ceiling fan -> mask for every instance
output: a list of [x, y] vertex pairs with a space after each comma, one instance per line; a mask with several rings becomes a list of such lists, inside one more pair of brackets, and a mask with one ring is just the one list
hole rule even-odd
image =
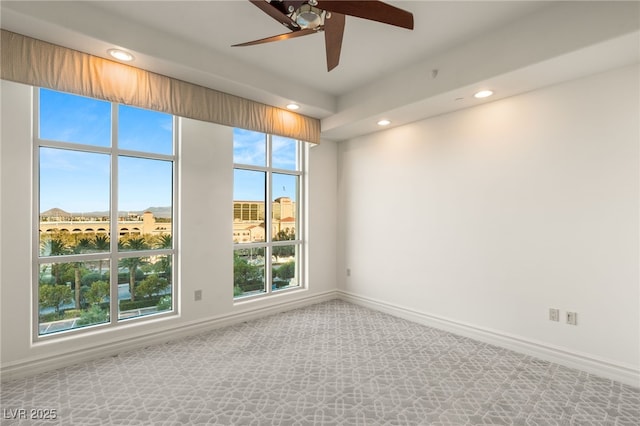
[[324, 32], [325, 36], [326, 54], [328, 71], [334, 69], [339, 63], [346, 15], [367, 19], [412, 30], [414, 25], [412, 13], [406, 11], [377, 0], [303, 0], [249, 0], [257, 7], [290, 30], [290, 32], [249, 42], [233, 45], [232, 47], [255, 45], [288, 39]]

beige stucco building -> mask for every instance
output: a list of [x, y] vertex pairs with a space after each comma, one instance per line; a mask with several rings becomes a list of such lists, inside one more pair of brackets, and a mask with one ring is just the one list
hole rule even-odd
[[[233, 242], [238, 243], [257, 242], [265, 240], [265, 207], [264, 202], [258, 201], [234, 201]], [[296, 203], [287, 197], [279, 197], [272, 204], [272, 235], [276, 235], [282, 231], [292, 234], [296, 232]]]
[[[75, 216], [60, 209], [52, 209], [42, 214], [40, 220], [40, 234], [60, 232], [68, 232], [72, 234], [110, 234], [110, 223], [108, 217], [95, 217]], [[265, 241], [265, 206], [263, 201], [234, 201], [233, 238], [234, 243], [253, 242]], [[130, 215], [118, 218], [118, 230], [119, 236], [134, 235], [172, 235], [172, 223], [170, 219], [155, 218], [152, 212], [147, 211], [140, 215]], [[272, 204], [272, 235], [276, 235], [282, 231], [291, 234], [295, 233], [296, 227], [296, 203], [287, 197], [279, 197]]]
[[[40, 218], [40, 233], [68, 232], [72, 234], [110, 234], [110, 223], [108, 217], [94, 217], [74, 216], [59, 209], [53, 209], [42, 214]], [[130, 215], [118, 218], [118, 232], [120, 236], [131, 235], [172, 235], [172, 223], [170, 219], [165, 219], [155, 218], [152, 212], [147, 211], [140, 215]]]

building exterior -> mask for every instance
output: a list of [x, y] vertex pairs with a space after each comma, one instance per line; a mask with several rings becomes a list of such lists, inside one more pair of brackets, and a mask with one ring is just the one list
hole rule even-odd
[[[110, 224], [108, 216], [79, 216], [68, 213], [60, 209], [52, 209], [41, 214], [39, 231], [42, 234], [61, 232], [67, 232], [71, 234], [110, 234]], [[118, 230], [119, 236], [136, 235], [172, 235], [172, 223], [170, 219], [155, 218], [152, 212], [146, 211], [142, 215], [132, 214], [118, 218]]]
[[[40, 234], [46, 234], [60, 232], [67, 232], [71, 234], [110, 234], [110, 224], [108, 216], [93, 216], [75, 215], [56, 208], [42, 213], [40, 217]], [[260, 242], [265, 240], [264, 222], [265, 218], [265, 206], [263, 201], [233, 201], [233, 239], [234, 243]], [[147, 211], [140, 215], [134, 213], [118, 218], [118, 233], [120, 237], [131, 235], [172, 235], [172, 224], [171, 219], [155, 218], [152, 212]], [[272, 204], [272, 232], [274, 236], [282, 231], [287, 235], [295, 235], [296, 227], [296, 203], [287, 197], [281, 197], [274, 200]]]
[[[265, 216], [265, 207], [264, 202], [258, 201], [234, 201], [233, 240], [234, 243], [244, 243], [265, 241], [265, 230], [264, 226]], [[296, 203], [288, 197], [281, 197], [274, 200], [272, 204], [272, 235], [277, 235], [281, 232], [285, 232], [288, 235], [295, 235], [297, 216]]]

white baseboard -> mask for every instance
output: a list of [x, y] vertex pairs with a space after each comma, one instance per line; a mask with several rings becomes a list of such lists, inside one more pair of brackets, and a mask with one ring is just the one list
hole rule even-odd
[[5, 363], [0, 368], [0, 375], [2, 382], [27, 377], [84, 362], [107, 357], [157, 344], [162, 344], [176, 339], [198, 334], [218, 328], [261, 318], [266, 316], [336, 299], [337, 295], [335, 289], [323, 293], [305, 296], [292, 300], [280, 301], [246, 311], [236, 312], [209, 318], [202, 320], [190, 322], [132, 337], [66, 353], [31, 358], [27, 360]]
[[336, 294], [342, 300], [396, 316], [411, 321], [447, 331], [487, 343], [586, 372], [640, 388], [640, 370], [632, 366], [624, 365], [585, 354], [507, 334], [499, 331], [484, 328], [441, 317], [401, 306], [340, 290]]

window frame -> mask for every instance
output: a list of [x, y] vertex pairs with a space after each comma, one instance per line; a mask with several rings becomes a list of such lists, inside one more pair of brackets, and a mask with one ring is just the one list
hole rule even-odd
[[[265, 173], [265, 204], [264, 208], [265, 226], [265, 242], [233, 243], [233, 253], [240, 249], [246, 249], [265, 248], [264, 292], [246, 295], [232, 296], [234, 304], [241, 303], [274, 295], [307, 289], [306, 248], [306, 211], [308, 189], [306, 185], [307, 176], [308, 144], [304, 141], [293, 138], [287, 138], [296, 141], [296, 169], [287, 169], [272, 167], [273, 153], [273, 137], [278, 135], [263, 133], [265, 137], [265, 146], [266, 164], [262, 166], [233, 162], [233, 170], [259, 171]], [[273, 174], [280, 174], [296, 176], [298, 180], [296, 191], [296, 240], [273, 241]], [[272, 248], [276, 246], [287, 246], [294, 245], [297, 251], [296, 268], [296, 275], [299, 281], [297, 286], [278, 289], [274, 292], [272, 288], [273, 275]], [[231, 205], [232, 221], [235, 220], [234, 211], [235, 206]]]
[[[148, 322], [179, 315], [178, 273], [179, 211], [178, 205], [179, 195], [179, 148], [180, 120], [178, 116], [171, 115], [173, 129], [171, 138], [172, 154], [160, 154], [119, 148], [118, 141], [119, 108], [121, 104], [66, 92], [61, 92], [109, 103], [111, 124], [110, 131], [111, 146], [107, 147], [73, 142], [65, 142], [40, 138], [40, 89], [52, 90], [34, 86], [33, 91], [32, 116], [32, 206], [32, 276], [31, 280], [32, 342], [36, 343], [78, 334], [82, 334], [111, 329], [121, 328], [131, 323]], [[108, 252], [60, 255], [40, 257], [40, 148], [50, 148], [110, 155], [109, 224], [109, 237], [110, 247]], [[119, 236], [118, 207], [118, 162], [121, 157], [128, 157], [153, 160], [170, 161], [172, 165], [172, 228], [171, 232], [172, 248], [151, 249], [127, 251], [118, 249]], [[92, 261], [108, 258], [110, 279], [109, 286], [109, 318], [107, 322], [67, 329], [45, 334], [39, 334], [39, 277], [40, 267], [44, 264]], [[171, 309], [153, 314], [119, 319], [119, 299], [112, 296], [118, 294], [118, 264], [120, 259], [136, 257], [142, 258], [152, 256], [171, 256]]]

